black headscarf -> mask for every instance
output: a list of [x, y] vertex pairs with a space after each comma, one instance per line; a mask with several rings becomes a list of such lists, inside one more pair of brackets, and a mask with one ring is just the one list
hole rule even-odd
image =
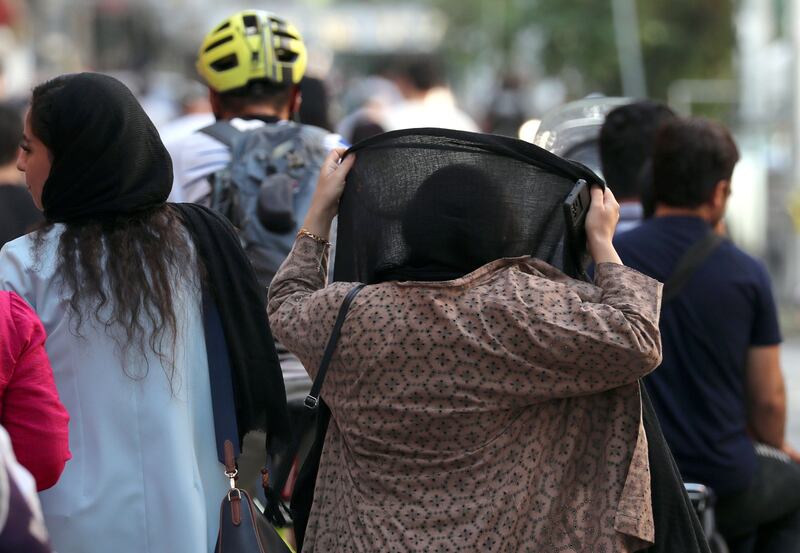
[[[54, 157], [51, 172], [44, 186], [43, 203], [48, 221], [69, 223], [105, 219], [118, 215], [133, 214], [163, 207], [172, 185], [172, 167], [170, 158], [153, 124], [131, 92], [115, 78], [98, 74], [82, 73], [58, 77], [52, 84], [60, 89], [36, 108], [47, 110], [47, 143]], [[289, 425], [282, 374], [266, 314], [266, 291], [260, 286], [231, 224], [210, 210], [189, 204], [172, 204], [189, 232], [205, 271], [206, 284], [218, 308], [231, 361], [236, 412], [240, 438], [249, 430], [269, 428], [270, 436], [283, 444], [288, 443]]]
[[136, 212], [161, 205], [166, 201], [172, 187], [172, 163], [155, 127], [129, 89], [112, 77], [94, 73], [80, 73], [56, 78], [61, 89], [37, 109], [46, 110], [48, 147], [54, 155], [50, 175], [44, 186], [42, 197], [45, 217], [49, 222], [69, 222], [84, 219], [98, 219], [119, 214]]

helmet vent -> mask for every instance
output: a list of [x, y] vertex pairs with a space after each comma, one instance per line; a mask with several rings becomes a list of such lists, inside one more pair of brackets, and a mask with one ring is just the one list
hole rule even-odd
[[297, 53], [287, 50], [283, 48], [279, 48], [275, 50], [276, 58], [281, 61], [290, 63], [295, 61], [298, 57]]
[[226, 21], [218, 27], [212, 32], [216, 33], [219, 32], [230, 27], [231, 24], [229, 20], [227, 21]]
[[211, 63], [210, 62], [210, 67], [214, 70], [218, 72], [229, 70], [234, 68], [238, 66], [238, 62], [237, 58], [235, 54], [231, 54]]
[[233, 40], [233, 35], [229, 35], [214, 42], [205, 48], [203, 52], [208, 52], [223, 44], [224, 44]]
[[289, 39], [297, 39], [299, 38], [295, 35], [285, 30], [281, 29], [275, 29], [272, 34], [275, 36], [284, 38]]
[[259, 33], [258, 21], [257, 17], [253, 15], [245, 15], [242, 19], [245, 27], [245, 31], [247, 35], [251, 35]]

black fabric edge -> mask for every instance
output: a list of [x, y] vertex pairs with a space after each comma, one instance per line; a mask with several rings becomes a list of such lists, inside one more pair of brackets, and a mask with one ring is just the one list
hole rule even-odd
[[[462, 140], [483, 148], [488, 152], [507, 156], [552, 172], [560, 176], [573, 180], [584, 179], [590, 184], [606, 187], [604, 181], [586, 166], [577, 162], [562, 158], [557, 155], [531, 143], [505, 136], [432, 127], [426, 128], [413, 128], [386, 132], [363, 140], [350, 147], [345, 155], [380, 145], [384, 142], [394, 139], [410, 136], [426, 136]], [[541, 162], [536, 163], [534, 159]]]

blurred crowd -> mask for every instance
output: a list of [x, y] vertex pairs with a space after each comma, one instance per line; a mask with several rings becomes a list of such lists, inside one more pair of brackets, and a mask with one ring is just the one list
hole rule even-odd
[[741, 152], [731, 132], [719, 121], [681, 116], [660, 101], [595, 95], [556, 107], [533, 121], [520, 78], [508, 73], [496, 81], [481, 118], [467, 112], [450, 85], [444, 59], [428, 54], [389, 56], [363, 76], [308, 75], [312, 56], [295, 24], [269, 11], [245, 10], [230, 14], [197, 40], [196, 75], [154, 79], [154, 74], [83, 71], [53, 77], [0, 108], [0, 551], [234, 552], [255, 551], [606, 551], [774, 553], [800, 551], [800, 455], [786, 440], [787, 396], [780, 364], [781, 331], [769, 271], [730, 238], [725, 217]]

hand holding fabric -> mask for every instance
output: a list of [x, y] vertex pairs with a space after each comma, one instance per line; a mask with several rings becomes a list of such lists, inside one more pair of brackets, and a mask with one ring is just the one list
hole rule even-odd
[[585, 227], [587, 238], [587, 244], [595, 264], [607, 262], [612, 263], [623, 264], [613, 246], [612, 242], [617, 223], [619, 219], [619, 206], [612, 192], [608, 187], [602, 188], [593, 186], [591, 190], [591, 203], [586, 218]]
[[307, 231], [327, 239], [330, 231], [331, 222], [338, 212], [339, 201], [344, 191], [346, 177], [355, 160], [355, 155], [352, 154], [343, 159], [347, 149], [339, 148], [331, 151], [323, 163], [314, 196], [303, 226]]

